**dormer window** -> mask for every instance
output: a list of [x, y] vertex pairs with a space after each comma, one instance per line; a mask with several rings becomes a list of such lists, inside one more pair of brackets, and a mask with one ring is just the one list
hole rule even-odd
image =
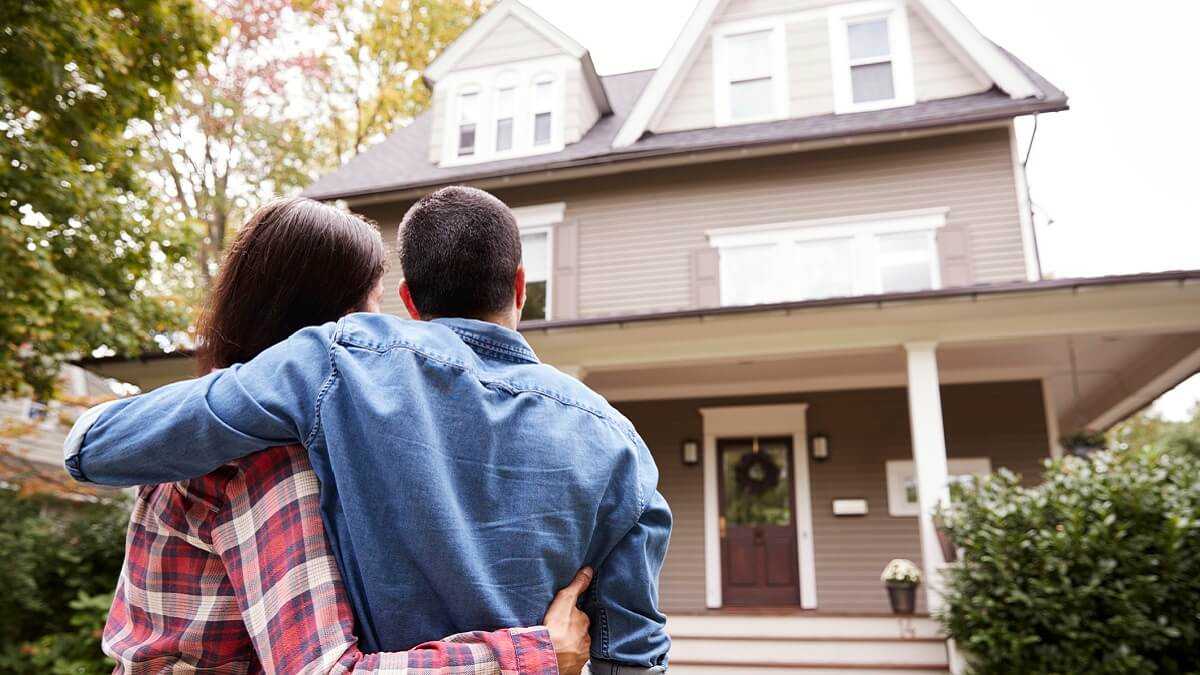
[[514, 143], [514, 127], [516, 115], [516, 85], [502, 86], [497, 92], [496, 103], [496, 117], [495, 146], [498, 154], [512, 150]]
[[915, 101], [907, 17], [902, 3], [886, 0], [848, 5], [835, 8], [830, 23], [836, 109], [839, 113], [864, 111], [909, 105]]
[[542, 78], [534, 82], [533, 89], [533, 145], [538, 146], [548, 145], [552, 142], [553, 134], [554, 82], [550, 79]]
[[512, 63], [457, 73], [438, 85], [453, 91], [444, 109], [434, 113], [445, 115], [439, 157], [442, 166], [453, 166], [486, 162], [560, 151], [564, 148], [566, 99], [565, 88], [570, 62], [557, 58], [550, 61], [533, 61], [526, 63]]
[[718, 30], [714, 35], [714, 63], [716, 119], [719, 125], [742, 124], [784, 118], [788, 115], [787, 67], [782, 24], [765, 24], [749, 31], [745, 28]]
[[457, 154], [461, 157], [473, 156], [476, 150], [477, 130], [479, 115], [479, 104], [480, 94], [477, 90], [460, 93], [458, 104], [458, 137]]

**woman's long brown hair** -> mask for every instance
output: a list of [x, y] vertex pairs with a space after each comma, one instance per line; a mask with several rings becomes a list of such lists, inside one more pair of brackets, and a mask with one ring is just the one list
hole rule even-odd
[[377, 228], [363, 218], [328, 205], [308, 199], [296, 198], [271, 202], [258, 210], [238, 233], [228, 252], [210, 293], [198, 327], [198, 366], [201, 373], [245, 362], [304, 327], [327, 323], [362, 308], [387, 268], [387, 252]]

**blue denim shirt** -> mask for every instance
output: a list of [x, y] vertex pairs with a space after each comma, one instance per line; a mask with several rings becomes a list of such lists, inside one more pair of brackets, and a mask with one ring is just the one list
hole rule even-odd
[[417, 323], [379, 314], [354, 314], [335, 324], [305, 329], [250, 362], [112, 404], [95, 420], [66, 464], [75, 478], [118, 487], [200, 477], [231, 460], [271, 446], [303, 442], [320, 479], [323, 517], [358, 620], [357, 631], [367, 650], [400, 650], [459, 631], [539, 624], [551, 597], [586, 563], [596, 567], [596, 577], [584, 606], [591, 619], [593, 658], [645, 668], [665, 665], [670, 643], [658, 605], [658, 580], [671, 528], [671, 513], [656, 487], [659, 472], [647, 448], [628, 420], [582, 383], [539, 361], [519, 333], [493, 324], [459, 318]]

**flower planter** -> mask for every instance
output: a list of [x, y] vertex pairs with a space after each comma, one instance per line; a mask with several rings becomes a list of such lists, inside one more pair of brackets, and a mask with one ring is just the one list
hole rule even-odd
[[901, 615], [911, 615], [915, 613], [916, 605], [916, 585], [912, 584], [904, 585], [890, 584], [886, 586], [891, 607], [894, 614]]
[[947, 563], [955, 563], [958, 559], [958, 552], [957, 547], [941, 515], [934, 516], [934, 522], [935, 530], [940, 548], [943, 555], [943, 560]]

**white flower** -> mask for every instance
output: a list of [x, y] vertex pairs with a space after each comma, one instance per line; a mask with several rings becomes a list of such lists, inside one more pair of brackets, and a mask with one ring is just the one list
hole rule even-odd
[[881, 576], [881, 581], [888, 583], [919, 584], [921, 581], [921, 573], [919, 567], [911, 561], [906, 559], [893, 559], [885, 568]]

